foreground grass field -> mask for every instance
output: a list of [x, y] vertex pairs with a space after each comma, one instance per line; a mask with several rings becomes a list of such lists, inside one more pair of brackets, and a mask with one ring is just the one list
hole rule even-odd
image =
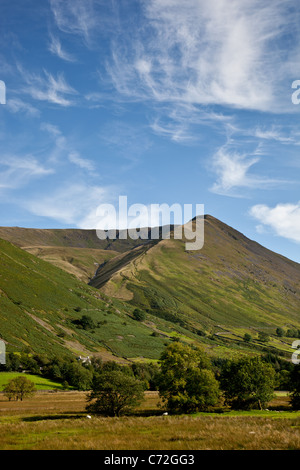
[[[271, 411], [251, 412], [201, 413], [195, 416], [163, 416], [157, 407], [158, 397], [156, 392], [146, 392], [145, 401], [134, 416], [115, 418], [94, 417], [87, 419], [84, 409], [86, 396], [85, 392], [40, 392], [34, 397], [23, 402], [10, 402], [0, 395], [0, 450], [16, 449], [41, 450], [196, 450], [300, 450], [300, 412], [284, 411]], [[278, 406], [287, 405], [286, 396], [279, 396], [272, 404]]]

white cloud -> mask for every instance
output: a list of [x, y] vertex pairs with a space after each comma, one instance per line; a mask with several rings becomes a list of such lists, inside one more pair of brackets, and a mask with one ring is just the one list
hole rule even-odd
[[286, 88], [292, 75], [300, 71], [296, 59], [299, 55], [297, 48], [297, 39], [286, 51], [286, 42], [281, 39], [293, 32], [295, 38], [300, 38], [297, 26], [298, 17], [294, 10], [287, 8], [287, 2], [276, 0], [267, 0], [263, 3], [259, 0], [191, 0], [184, 2], [180, 0], [149, 0], [143, 3], [146, 26], [133, 30], [129, 42], [121, 36], [113, 44], [113, 59], [107, 69], [118, 91], [129, 98], [154, 100], [158, 102], [189, 103], [204, 105], [214, 104], [246, 109], [252, 109], [266, 111], [283, 110], [283, 104], [291, 110], [291, 103], [286, 101]]
[[11, 98], [6, 103], [7, 107], [12, 113], [16, 113], [20, 112], [25, 114], [29, 116], [39, 116], [40, 114], [39, 110], [30, 104], [26, 102], [19, 98]]
[[249, 177], [248, 170], [260, 160], [257, 158], [248, 158], [247, 155], [243, 155], [236, 153], [230, 152], [224, 148], [220, 148], [216, 153], [213, 160], [213, 165], [218, 178], [212, 187], [212, 191], [218, 193], [228, 193], [229, 191], [238, 187], [252, 187], [258, 183], [257, 177]]
[[62, 223], [72, 225], [84, 229], [95, 229], [97, 222], [96, 210], [99, 205], [107, 201], [108, 197], [108, 189], [83, 183], [73, 184], [66, 184], [62, 187], [52, 191], [50, 195], [40, 197], [26, 201], [22, 204], [27, 210], [35, 215], [43, 217], [51, 218]]
[[226, 144], [217, 151], [213, 157], [212, 168], [217, 175], [217, 179], [210, 191], [220, 194], [231, 196], [240, 196], [240, 194], [235, 192], [238, 189], [244, 188], [253, 189], [272, 189], [276, 185], [286, 183], [286, 181], [262, 176], [249, 171], [254, 165], [260, 161], [255, 150], [252, 154], [243, 153], [239, 153], [231, 149], [230, 145]]
[[250, 211], [250, 215], [259, 221], [261, 225], [271, 228], [277, 235], [293, 241], [300, 242], [300, 200], [297, 204], [287, 203], [278, 203], [275, 207], [271, 208], [263, 204], [253, 206]]
[[[23, 88], [23, 92], [27, 93], [34, 99], [60, 105], [66, 107], [70, 106], [74, 103], [68, 96], [71, 95], [76, 95], [78, 92], [67, 83], [62, 72], [55, 77], [44, 69], [43, 75], [38, 75], [25, 70], [19, 63], [18, 65], [18, 69], [22, 76], [23, 82], [25, 82], [25, 86]], [[67, 99], [65, 95], [68, 95]]]
[[68, 157], [70, 162], [80, 167], [80, 168], [85, 169], [91, 172], [96, 168], [94, 168], [94, 164], [92, 161], [81, 157], [78, 152], [72, 151], [74, 152], [69, 153]]
[[46, 176], [54, 173], [54, 170], [51, 168], [45, 168], [35, 157], [28, 155], [24, 157], [20, 157], [12, 155], [4, 155], [0, 157], [0, 166], [2, 169], [0, 176], [0, 188], [5, 189], [15, 189], [20, 187], [26, 184], [34, 178]]
[[254, 132], [254, 136], [260, 139], [267, 140], [276, 141], [284, 144], [285, 143], [293, 143], [294, 139], [289, 135], [284, 135], [284, 134], [281, 129], [280, 129], [273, 126], [272, 127], [267, 129], [263, 129], [259, 127], [256, 128]]
[[50, 52], [62, 59], [68, 62], [73, 62], [76, 60], [74, 56], [64, 50], [63, 49], [59, 39], [51, 34], [50, 37], [50, 41], [49, 48]]
[[86, 170], [92, 173], [95, 169], [95, 165], [91, 160], [81, 157], [79, 152], [74, 149], [72, 144], [68, 140], [62, 133], [58, 127], [50, 123], [41, 123], [41, 129], [49, 133], [54, 139], [54, 143], [55, 145], [50, 158], [51, 162], [56, 162], [63, 157], [64, 159], [67, 154], [68, 161], [82, 169]]
[[51, 7], [57, 27], [62, 31], [66, 33], [78, 35], [82, 37], [87, 45], [90, 43], [91, 35], [94, 29], [97, 25], [97, 19], [93, 0], [50, 0]]

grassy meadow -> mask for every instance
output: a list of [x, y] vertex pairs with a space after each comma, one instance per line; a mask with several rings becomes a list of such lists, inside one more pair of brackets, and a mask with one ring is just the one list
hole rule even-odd
[[[25, 376], [35, 384], [36, 391], [37, 390], [63, 390], [62, 384], [51, 380], [41, 376], [30, 374], [26, 374]], [[0, 391], [2, 391], [4, 386], [11, 380], [19, 376], [25, 374], [21, 374], [18, 372], [1, 372], [0, 375]]]
[[7, 450], [300, 450], [300, 412], [290, 411], [288, 407], [288, 397], [282, 392], [270, 403], [269, 410], [248, 412], [200, 413], [195, 415], [163, 416], [162, 410], [157, 407], [159, 400], [157, 392], [146, 392], [144, 401], [134, 415], [112, 418], [92, 416], [89, 420], [84, 409], [86, 402], [86, 392], [69, 391], [71, 392], [51, 391], [53, 392], [39, 392], [33, 397], [22, 402], [10, 402], [0, 393], [0, 450]]

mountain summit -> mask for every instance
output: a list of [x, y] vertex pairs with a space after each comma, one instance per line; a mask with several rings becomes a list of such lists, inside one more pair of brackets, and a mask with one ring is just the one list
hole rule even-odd
[[[165, 343], [175, 338], [195, 344], [201, 343], [212, 354], [216, 356], [267, 350], [291, 357], [292, 336], [297, 336], [300, 329], [300, 265], [263, 247], [212, 216], [206, 215], [204, 219], [204, 247], [198, 251], [185, 251], [185, 240], [171, 238], [156, 240], [98, 240], [94, 231], [75, 230], [49, 230], [10, 228], [0, 228], [0, 237], [24, 249], [22, 250], [2, 240], [1, 249], [0, 288], [1, 315], [0, 336], [19, 347], [23, 344], [30, 348], [31, 335], [37, 342], [34, 331], [28, 330], [30, 323], [41, 338], [46, 337], [42, 349], [60, 349], [66, 347], [69, 351], [108, 352], [116, 357], [131, 358], [139, 356], [157, 358]], [[95, 321], [104, 325], [92, 335], [76, 329], [72, 321], [80, 317], [77, 306], [83, 311], [90, 311]], [[143, 312], [143, 321], [135, 321], [133, 313], [137, 309]], [[279, 327], [289, 333], [280, 336], [275, 332]], [[114, 312], [114, 316], [109, 316], [110, 309]], [[14, 325], [13, 332], [8, 326]]]

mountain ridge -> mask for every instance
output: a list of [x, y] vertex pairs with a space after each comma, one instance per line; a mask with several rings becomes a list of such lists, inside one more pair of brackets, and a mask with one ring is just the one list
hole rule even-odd
[[[232, 227], [207, 214], [204, 218], [205, 235], [204, 246], [200, 251], [185, 251], [184, 240], [161, 240], [95, 240], [96, 232], [67, 229], [41, 229], [0, 228], [0, 234], [25, 245], [21, 251], [27, 251], [33, 264], [39, 260], [34, 250], [45, 250], [48, 256], [43, 269], [50, 263], [56, 264], [65, 260], [57, 255], [58, 250], [69, 259], [58, 267], [67, 272], [74, 268], [74, 260], [79, 262], [79, 271], [61, 281], [66, 284], [77, 278], [81, 289], [89, 288], [92, 296], [104, 296], [107, 304], [117, 305], [114, 309], [119, 311], [124, 323], [133, 321], [132, 311], [137, 308], [144, 312], [145, 320], [139, 324], [135, 322], [131, 323], [134, 329], [145, 328], [139, 333], [144, 339], [144, 345], [131, 343], [127, 346], [130, 336], [124, 337], [122, 323], [118, 323], [119, 333], [110, 334], [114, 327], [110, 323], [105, 334], [109, 335], [109, 342], [105, 342], [106, 351], [114, 344], [116, 358], [124, 348], [123, 358], [150, 354], [147, 344], [150, 335], [157, 334], [159, 339], [152, 356], [157, 357], [162, 344], [162, 338], [177, 338], [195, 344], [201, 344], [213, 355], [250, 354], [267, 349], [288, 357], [291, 341], [288, 337], [280, 338], [276, 337], [276, 327], [300, 330], [300, 265], [295, 262], [260, 245]], [[271, 335], [268, 343], [261, 342], [258, 337], [261, 330]], [[0, 268], [0, 301], [5, 297], [4, 292]], [[95, 339], [103, 346], [104, 329]], [[245, 332], [253, 337], [249, 345], [244, 340]], [[101, 322], [107, 313], [101, 304]], [[57, 258], [51, 260], [48, 252], [52, 250]], [[94, 305], [93, 315], [97, 318], [99, 309]], [[57, 246], [45, 244], [54, 240]], [[20, 257], [22, 252], [18, 251], [14, 256]], [[119, 344], [115, 343], [115, 336], [119, 337]], [[99, 248], [91, 248], [95, 242]], [[85, 275], [83, 283], [79, 275]], [[11, 283], [17, 282], [12, 276]], [[73, 265], [69, 260], [73, 257]], [[15, 297], [14, 302], [20, 301]]]

